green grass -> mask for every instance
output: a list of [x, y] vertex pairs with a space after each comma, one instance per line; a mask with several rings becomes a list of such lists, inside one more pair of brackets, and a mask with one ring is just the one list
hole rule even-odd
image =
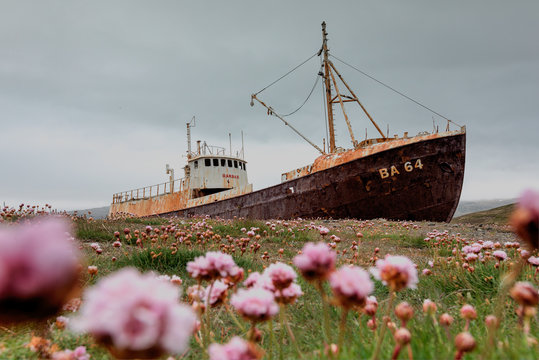
[[[450, 255], [453, 244], [440, 248], [424, 241], [425, 229], [404, 229], [398, 222], [376, 222], [375, 226], [359, 227], [357, 222], [349, 221], [323, 223], [342, 240], [336, 245], [339, 251], [350, 248], [352, 241], [357, 241], [356, 233], [360, 231], [364, 234], [360, 246], [358, 263], [365, 267], [372, 265], [370, 258], [374, 253], [374, 248], [380, 248], [379, 258], [389, 253], [410, 256], [418, 265], [419, 274], [429, 260], [436, 260], [430, 276], [419, 275], [420, 280], [417, 289], [408, 289], [398, 293], [395, 303], [406, 301], [414, 307], [415, 315], [408, 325], [412, 335], [412, 348], [415, 359], [452, 359], [456, 355], [452, 338], [463, 329], [464, 322], [459, 315], [460, 306], [467, 303], [476, 307], [479, 318], [471, 323], [470, 331], [476, 339], [478, 348], [464, 359], [479, 359], [482, 352], [489, 347], [484, 321], [485, 316], [493, 313], [501, 280], [508, 264], [496, 269], [491, 261], [484, 264], [478, 262], [474, 263], [475, 272], [470, 272], [452, 262], [448, 264], [444, 258]], [[187, 263], [209, 251], [218, 251], [221, 245], [231, 245], [226, 239], [227, 234], [236, 239], [247, 235], [240, 228], [259, 227], [261, 249], [255, 254], [249, 251], [242, 255], [237, 251], [233, 256], [236, 263], [247, 271], [261, 271], [272, 262], [279, 261], [289, 263], [306, 242], [323, 240], [316, 230], [299, 231], [303, 223], [289, 233], [284, 225], [277, 225], [276, 231], [272, 231], [263, 221], [238, 220], [227, 223], [209, 220], [213, 232], [221, 236], [221, 241], [213, 240], [203, 246], [179, 244], [176, 253], [168, 246], [175, 240], [171, 237], [167, 242], [159, 240], [157, 245], [141, 249], [124, 241], [121, 248], [112, 247], [113, 233], [127, 227], [133, 230], [167, 223], [159, 219], [133, 219], [118, 221], [76, 221], [76, 230], [82, 240], [101, 242], [104, 252], [98, 256], [86, 243], [83, 248], [87, 265], [96, 265], [100, 269], [97, 278], [87, 278], [87, 285], [95, 283], [98, 279], [120, 268], [132, 266], [142, 271], [154, 271], [161, 274], [178, 275], [184, 280], [183, 289], [196, 283], [186, 272]], [[288, 319], [305, 359], [318, 358], [324, 340], [322, 321], [323, 308], [318, 290], [300, 277], [298, 281], [305, 294], [287, 308]], [[515, 303], [509, 299], [505, 303], [506, 316], [500, 329], [499, 346], [492, 346], [490, 359], [539, 359], [539, 348], [525, 346], [515, 313]], [[347, 330], [344, 347], [340, 359], [368, 359], [374, 350], [376, 336], [367, 326], [367, 317], [351, 310], [346, 321]], [[4, 330], [0, 327], [0, 343], [6, 347], [0, 358], [15, 359], [38, 358], [23, 346], [37, 329], [35, 325]], [[48, 337], [62, 348], [73, 348], [79, 345], [86, 345], [94, 360], [108, 358], [105, 351], [93, 343], [90, 338], [54, 329]], [[235, 335], [245, 336], [222, 308], [211, 309], [213, 335], [216, 342], [225, 342]], [[444, 329], [433, 325], [432, 320], [422, 313], [421, 306], [425, 298], [435, 301], [438, 307], [437, 316], [444, 312], [450, 313], [456, 320], [450, 329], [451, 338], [447, 339]], [[376, 280], [374, 293], [379, 302], [377, 321], [379, 327], [388, 305], [389, 289]], [[258, 326], [263, 334], [261, 345], [267, 353], [266, 358], [279, 359], [279, 346], [269, 344], [270, 334], [268, 322]], [[341, 309], [330, 307], [330, 335], [332, 343], [337, 341]], [[381, 359], [390, 359], [395, 343], [388, 331], [382, 346]], [[183, 359], [203, 359], [203, 351], [193, 340], [190, 350]], [[283, 359], [298, 358], [288, 335], [286, 334]], [[519, 278], [533, 281], [533, 269], [527, 266]], [[277, 318], [273, 323], [273, 333], [277, 341], [282, 329]], [[339, 255], [339, 266], [343, 265], [351, 258], [349, 249], [346, 255]], [[531, 334], [537, 338], [539, 334], [536, 321], [532, 321]], [[178, 226], [188, 233], [194, 220]], [[269, 261], [260, 258], [265, 251], [270, 255]], [[389, 316], [400, 326], [391, 309]], [[283, 249], [282, 259], [278, 254], [278, 249]], [[405, 351], [399, 358], [408, 358]], [[326, 292], [330, 294], [329, 285], [325, 285]], [[250, 325], [240, 319], [246, 328]], [[269, 235], [263, 235], [264, 229]]]

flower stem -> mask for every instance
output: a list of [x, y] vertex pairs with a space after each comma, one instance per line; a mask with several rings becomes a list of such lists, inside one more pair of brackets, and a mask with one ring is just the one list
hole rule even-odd
[[331, 343], [331, 336], [329, 320], [329, 308], [328, 303], [325, 292], [323, 288], [323, 285], [321, 280], [320, 279], [317, 283], [317, 287], [320, 293], [322, 299], [323, 311], [323, 319], [324, 325], [325, 339], [327, 344], [330, 345]]
[[400, 344], [396, 344], [392, 355], [391, 359], [394, 360], [398, 359], [399, 353], [400, 355], [401, 346]]
[[411, 344], [408, 344], [407, 347], [409, 360], [413, 360], [413, 356]]
[[[503, 319], [504, 308], [509, 288], [511, 287], [518, 277], [522, 269], [527, 261], [521, 258], [513, 267], [510, 272], [502, 278], [495, 307], [495, 315], [500, 324]], [[497, 327], [488, 333], [487, 345], [495, 342], [495, 338], [497, 334]], [[491, 346], [485, 346], [482, 356], [483, 359], [488, 359], [490, 357]]]
[[384, 317], [382, 317], [382, 324], [380, 330], [380, 334], [377, 341], [375, 350], [372, 356], [371, 360], [378, 360], [382, 342], [387, 328], [387, 322], [383, 320], [386, 315], [388, 317], [391, 311], [393, 301], [395, 296], [395, 292], [391, 290], [385, 316]]
[[241, 330], [242, 333], [245, 332], [245, 328], [244, 327], [235, 315], [233, 311], [231, 310], [229, 305], [227, 304], [229, 303], [225, 303], [225, 308], [228, 313], [237, 327]]
[[433, 312], [430, 315], [434, 329], [435, 329], [437, 340], [439, 344], [443, 344], [443, 343], [440, 332], [440, 328]]
[[210, 341], [211, 333], [211, 327], [210, 308], [211, 308], [210, 304], [210, 300], [211, 294], [214, 284], [215, 281], [212, 281], [209, 287], [209, 289], [206, 297], [205, 310], [205, 323], [206, 323], [204, 327], [205, 332], [205, 336], [204, 343], [205, 347], [208, 347], [211, 340]]
[[268, 360], [271, 360], [272, 358], [272, 351], [274, 347], [275, 342], [275, 338], [273, 328], [273, 320], [271, 319], [270, 318], [268, 322], [269, 330], [269, 337], [270, 335], [269, 345], [267, 353], [268, 357]]
[[249, 341], [253, 343], [255, 343], [256, 333], [256, 322], [253, 321], [251, 325], [251, 327], [249, 337]]
[[348, 312], [348, 308], [343, 308], [341, 315], [341, 318], [339, 327], [338, 348], [338, 352], [339, 356], [340, 356], [342, 352], [342, 348], [344, 337], [344, 336], [346, 329], [346, 323]]
[[279, 339], [279, 359], [282, 360], [284, 359], [284, 354], [283, 350], [284, 344], [284, 335], [285, 331], [284, 322], [284, 306], [282, 305], [280, 306], [279, 317], [279, 321], [280, 325], [279, 334], [280, 338]]
[[291, 328], [286, 315], [286, 306], [284, 306], [283, 305], [282, 310], [284, 314], [284, 319], [285, 325], [291, 339], [292, 343], [293, 343], [297, 354], [299, 359], [303, 358], [302, 355], [302, 354], [296, 339]]

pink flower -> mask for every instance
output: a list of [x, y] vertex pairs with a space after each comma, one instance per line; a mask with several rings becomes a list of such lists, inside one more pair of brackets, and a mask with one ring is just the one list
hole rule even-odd
[[88, 360], [90, 359], [90, 355], [86, 353], [86, 349], [85, 346], [80, 346], [73, 350], [67, 350], [56, 352], [52, 354], [52, 360]]
[[473, 262], [477, 260], [478, 259], [478, 255], [474, 253], [468, 253], [465, 258], [465, 260], [469, 262]]
[[151, 273], [142, 275], [136, 270], [132, 268], [124, 268], [102, 279], [93, 287], [85, 291], [83, 304], [80, 310], [80, 316], [71, 322], [73, 328], [77, 331], [90, 333], [99, 341], [111, 346], [120, 354], [128, 354], [133, 357], [141, 357], [139, 353], [161, 351], [172, 353], [181, 353], [187, 348], [189, 339], [195, 326], [196, 316], [189, 306], [179, 304], [179, 293], [177, 287], [167, 282], [157, 279], [155, 275]]
[[331, 274], [329, 279], [330, 285], [335, 296], [341, 305], [345, 307], [360, 306], [364, 306], [366, 301], [367, 296], [371, 294], [374, 289], [374, 286], [367, 272], [361, 268], [354, 266], [352, 267], [344, 266]]
[[531, 189], [528, 189], [524, 191], [519, 199], [518, 206], [526, 209], [531, 212], [534, 216], [539, 217], [539, 192], [535, 191]]
[[[215, 306], [219, 305], [224, 302], [227, 296], [228, 286], [222, 281], [218, 280], [213, 283], [213, 285], [210, 296], [209, 301], [210, 306]], [[204, 291], [204, 302], [207, 307], [207, 297], [210, 286], [208, 286]]]
[[539, 257], [533, 257], [533, 256], [528, 258], [528, 262], [534, 266], [539, 266]]
[[522, 194], [516, 207], [510, 219], [510, 223], [518, 236], [526, 242], [531, 249], [535, 249], [539, 248], [539, 192], [528, 189]]
[[281, 304], [291, 304], [295, 302], [297, 298], [303, 295], [301, 288], [298, 284], [292, 282], [287, 288], [283, 289], [275, 290], [274, 295], [276, 301]]
[[180, 286], [182, 285], [183, 281], [180, 277], [176, 275], [172, 275], [170, 282], [175, 285]]
[[[29, 222], [8, 226], [0, 227], [0, 300], [6, 300], [5, 304], [17, 304], [17, 309], [5, 308], [3, 304], [0, 310], [0, 318], [10, 317], [17, 322], [17, 317], [39, 316], [54, 312], [61, 307], [75, 284], [78, 276], [78, 252], [72, 237], [69, 235], [70, 227], [68, 223], [58, 218], [42, 218]], [[34, 305], [39, 302], [38, 308]], [[27, 303], [30, 308], [25, 308]]]
[[422, 274], [426, 276], [432, 275], [432, 271], [429, 269], [426, 268], [422, 270]]
[[507, 255], [505, 251], [499, 250], [493, 252], [493, 256], [497, 258], [497, 259], [502, 261], [507, 259]]
[[300, 271], [307, 280], [326, 279], [335, 268], [336, 257], [336, 253], [329, 248], [325, 243], [321, 242], [316, 244], [311, 243], [307, 243], [304, 247], [301, 254], [294, 257], [294, 264]]
[[210, 280], [219, 278], [232, 277], [236, 276], [238, 274], [239, 268], [235, 263], [232, 256], [219, 252], [208, 252], [203, 256], [197, 257], [194, 261], [187, 262], [187, 270], [193, 278], [201, 280]]
[[261, 276], [262, 275], [258, 272], [252, 272], [243, 283], [244, 286], [248, 288], [255, 286], [255, 285], [260, 278]]
[[483, 248], [486, 249], [490, 249], [494, 248], [494, 243], [491, 241], [484, 241], [482, 245]]
[[469, 320], [473, 320], [477, 318], [477, 313], [475, 309], [472, 305], [466, 304], [462, 306], [460, 312], [462, 318]]
[[329, 233], [329, 229], [323, 226], [319, 226], [318, 228], [320, 235], [324, 236], [328, 234]]
[[58, 329], [65, 329], [69, 322], [69, 318], [64, 316], [58, 316], [57, 318], [56, 316], [55, 324]]
[[473, 244], [465, 246], [462, 248], [462, 252], [466, 254], [474, 253], [475, 254], [479, 253], [482, 249], [483, 247], [481, 244], [477, 243], [473, 243]]
[[387, 255], [384, 259], [376, 260], [376, 268], [371, 268], [371, 272], [376, 279], [380, 280], [394, 291], [398, 291], [404, 288], [410, 288], [415, 289], [418, 282], [417, 271], [413, 262], [405, 256], [395, 256]]
[[274, 299], [274, 295], [270, 291], [260, 288], [253, 288], [249, 289], [240, 289], [231, 299], [231, 303], [242, 316], [251, 321], [265, 321], [276, 315], [279, 309]]
[[436, 303], [429, 299], [425, 299], [423, 303], [423, 309], [424, 313], [433, 314], [436, 312], [437, 307]]
[[211, 360], [256, 360], [261, 359], [262, 355], [261, 351], [256, 348], [256, 346], [236, 336], [231, 339], [227, 344], [222, 345], [214, 343], [209, 346], [208, 351], [209, 356]]
[[271, 280], [273, 284], [276, 289], [282, 289], [287, 288], [297, 277], [297, 275], [291, 266], [278, 262], [273, 264], [272, 264], [264, 271], [264, 275], [268, 276]]

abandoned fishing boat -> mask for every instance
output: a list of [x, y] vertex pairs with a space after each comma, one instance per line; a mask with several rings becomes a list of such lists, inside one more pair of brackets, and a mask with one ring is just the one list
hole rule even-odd
[[[187, 161], [182, 179], [175, 179], [173, 170], [166, 166], [171, 179], [165, 183], [114, 194], [109, 215], [128, 214], [139, 216], [208, 216], [225, 218], [242, 217], [263, 219], [316, 218], [348, 218], [365, 219], [382, 218], [400, 220], [450, 221], [458, 205], [464, 176], [466, 128], [461, 126], [451, 132], [449, 126], [452, 121], [442, 116], [448, 123], [445, 131], [422, 132], [415, 136], [403, 135], [390, 137], [384, 134], [338, 71], [330, 58], [325, 22], [321, 24], [323, 40], [321, 49], [316, 53], [322, 60], [319, 75], [323, 82], [328, 131], [327, 151], [325, 144], [321, 148], [305, 137], [271, 107], [260, 100], [257, 93], [251, 96], [251, 107], [256, 102], [265, 107], [269, 115], [277, 117], [320, 152], [320, 156], [311, 164], [282, 174], [280, 184], [254, 191], [247, 177], [247, 164], [242, 150], [236, 153], [198, 141], [196, 151], [191, 150], [190, 126], [193, 122], [187, 124], [187, 136], [188, 140]], [[381, 136], [360, 141], [355, 139], [344, 103], [358, 103]], [[340, 104], [351, 139], [352, 148], [344, 149], [337, 146], [335, 139], [334, 104]]]

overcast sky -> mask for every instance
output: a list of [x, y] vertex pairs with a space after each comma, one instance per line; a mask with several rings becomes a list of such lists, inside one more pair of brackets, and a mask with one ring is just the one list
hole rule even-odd
[[[249, 177], [256, 190], [279, 182], [281, 173], [313, 162], [318, 152], [259, 106], [249, 107], [250, 96], [313, 54], [321, 47], [321, 21], [326, 20], [331, 53], [399, 90], [467, 128], [467, 155], [463, 200], [516, 197], [525, 187], [539, 188], [539, 45], [539, 2], [535, 0], [371, 1], [140, 1], [131, 0], [53, 1], [0, 0], [0, 137], [2, 152], [0, 159], [0, 200], [10, 204], [47, 202], [58, 208], [83, 208], [108, 205], [114, 192], [166, 181], [165, 164], [170, 163], [180, 178], [186, 149], [185, 123], [197, 116], [192, 138], [228, 148], [228, 132], [232, 133], [234, 148], [240, 148], [243, 129]], [[433, 114], [391, 92], [338, 61], [334, 62], [381, 128], [395, 135], [433, 129]], [[258, 96], [283, 114], [292, 111], [304, 101], [314, 83], [320, 62], [317, 56], [294, 73]], [[309, 102], [289, 121], [320, 146], [326, 131], [319, 86]], [[350, 110], [356, 137], [375, 136], [375, 130], [359, 112]], [[337, 126], [337, 141], [341, 147], [351, 144], [343, 121]], [[443, 129], [445, 122], [434, 115], [434, 121]]]

